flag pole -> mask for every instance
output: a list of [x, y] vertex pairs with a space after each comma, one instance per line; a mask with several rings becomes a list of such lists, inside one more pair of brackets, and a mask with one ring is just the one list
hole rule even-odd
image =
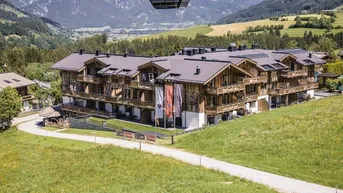
[[163, 107], [164, 110], [164, 129], [166, 129], [166, 104], [167, 106], [166, 101], [166, 94], [165, 83], [163, 89], [164, 90], [163, 95], [164, 93], [163, 101], [164, 99], [164, 104], [163, 102], [164, 108]]
[[175, 96], [176, 98], [175, 91], [176, 91], [175, 88], [175, 82], [173, 82], [173, 120], [174, 124], [173, 122], [174, 128], [174, 135], [175, 137], [176, 123], [176, 114], [175, 101], [176, 103]]

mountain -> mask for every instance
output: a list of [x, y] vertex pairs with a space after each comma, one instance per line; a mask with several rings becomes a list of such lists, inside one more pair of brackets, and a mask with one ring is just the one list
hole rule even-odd
[[155, 10], [151, 5], [149, 0], [64, 0], [11, 0], [11, 2], [26, 11], [33, 14], [51, 19], [60, 23], [70, 28], [111, 26], [114, 27], [128, 27], [133, 25], [131, 24], [158, 23], [179, 23], [186, 22], [205, 23], [214, 22], [226, 15], [248, 7], [262, 1], [262, 0], [192, 0], [187, 8], [175, 10]]
[[70, 38], [73, 34], [69, 31], [65, 29], [58, 23], [46, 18], [42, 18], [28, 13], [23, 11], [16, 7], [6, 0], [0, 0], [0, 51], [7, 48], [19, 46], [29, 46], [33, 45], [45, 49], [54, 48], [62, 44], [66, 44], [71, 42]]
[[331, 9], [335, 8], [343, 4], [343, 0], [267, 0], [260, 3], [239, 11], [233, 14], [228, 15], [217, 22], [218, 24], [231, 23], [242, 22], [263, 19], [269, 18], [275, 16], [280, 16], [284, 14], [295, 14], [300, 13], [304, 11], [311, 13], [317, 13], [322, 10]]

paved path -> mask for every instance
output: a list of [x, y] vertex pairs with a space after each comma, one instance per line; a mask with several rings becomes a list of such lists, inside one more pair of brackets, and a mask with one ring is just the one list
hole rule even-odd
[[[207, 168], [216, 170], [227, 173], [231, 175], [250, 180], [257, 183], [263, 184], [278, 190], [281, 192], [292, 193], [343, 193], [343, 190], [337, 190], [333, 188], [323, 186], [294, 179], [289, 178], [273, 174], [252, 169], [228, 163], [186, 152], [180, 150], [147, 144], [140, 144], [137, 142], [133, 142], [124, 140], [109, 138], [69, 134], [47, 131], [39, 128], [36, 124], [40, 122], [43, 118], [37, 118], [37, 119], [28, 121], [18, 125], [18, 129], [36, 135], [67, 139], [90, 142], [95, 142], [101, 144], [110, 144], [125, 148], [134, 149], [140, 149], [143, 151], [155, 154], [158, 154], [174, 158], [193, 165], [200, 165]], [[15, 121], [19, 123], [19, 120]]]

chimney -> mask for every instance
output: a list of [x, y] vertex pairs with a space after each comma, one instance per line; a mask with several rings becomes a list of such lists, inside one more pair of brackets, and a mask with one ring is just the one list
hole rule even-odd
[[101, 51], [97, 49], [95, 55], [98, 56], [100, 55]]
[[128, 57], [128, 51], [126, 50], [123, 56], [124, 57]]
[[309, 58], [312, 58], [313, 53], [310, 51], [309, 54]]
[[199, 75], [201, 71], [201, 69], [199, 65], [198, 65], [196, 69], [196, 75]]
[[110, 54], [111, 53], [107, 52], [106, 57], [109, 58], [110, 58]]
[[239, 50], [242, 51], [244, 51], [246, 49], [246, 45], [243, 45], [243, 44], [239, 46]]
[[259, 44], [252, 44], [252, 49], [259, 49], [260, 48]]
[[204, 56], [201, 57], [202, 60], [206, 60], [207, 58]]
[[205, 48], [199, 48], [199, 54], [205, 54]]
[[228, 51], [232, 52], [237, 51], [237, 47], [235, 43], [231, 43], [228, 47]]
[[79, 52], [80, 55], [83, 55], [85, 51], [84, 49], [80, 49]]
[[211, 47], [211, 52], [216, 52], [216, 48], [214, 46], [212, 49]]
[[187, 55], [189, 56], [193, 56], [193, 50], [187, 50]]
[[193, 49], [193, 55], [197, 55], [199, 50], [197, 49]]
[[185, 55], [186, 53], [186, 52], [183, 48], [182, 50], [182, 55]]

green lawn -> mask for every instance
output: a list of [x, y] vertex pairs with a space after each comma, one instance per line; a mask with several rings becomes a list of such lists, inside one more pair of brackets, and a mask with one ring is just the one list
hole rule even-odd
[[102, 137], [112, 138], [116, 138], [116, 134], [115, 132], [105, 131], [97, 131], [85, 129], [77, 129], [73, 128], [69, 128], [65, 130], [60, 132], [61, 133], [69, 133], [73, 134], [88, 135]]
[[271, 190], [267, 187], [211, 170], [186, 164], [173, 159], [151, 154], [141, 152], [137, 150], [129, 150], [111, 146], [101, 146], [90, 143], [66, 140], [41, 137], [35, 136], [11, 129], [0, 134], [0, 192], [6, 193], [19, 192], [33, 192], [38, 193], [53, 192], [136, 192], [147, 192], [151, 193], [170, 192], [176, 192], [181, 193], [185, 192], [206, 193], [211, 192], [215, 193], [226, 192], [266, 193], [275, 191]]
[[152, 38], [156, 38], [162, 36], [174, 35], [178, 36], [182, 36], [191, 38], [195, 38], [196, 34], [200, 33], [201, 34], [207, 34], [214, 30], [210, 27], [206, 25], [198, 25], [200, 26], [196, 26], [188, 28], [178, 30], [174, 30], [165, 32], [162, 33], [149, 36], [141, 37], [144, 39]]
[[181, 136], [177, 140], [176, 147], [184, 149], [229, 162], [304, 180], [333, 187], [343, 188], [343, 100], [343, 96], [338, 96], [283, 108], [268, 112], [242, 118], [232, 122], [223, 123], [218, 126], [213, 127]]
[[[305, 31], [310, 32], [311, 30], [313, 34], [318, 35], [323, 35], [325, 33], [325, 29], [306, 28], [305, 28], [290, 28], [281, 30], [282, 35], [286, 33], [291, 37], [303, 37]], [[332, 29], [330, 33], [334, 33], [332, 34], [338, 33], [343, 31], [343, 29]]]
[[[155, 129], [158, 133], [159, 133], [167, 135], [173, 135], [174, 133], [174, 131], [170, 130], [166, 130], [158, 128], [156, 130], [155, 127], [147, 126], [139, 124], [136, 124], [128, 122], [115, 119], [112, 119], [107, 121], [107, 127], [114, 128], [119, 127], [123, 128], [127, 128], [127, 129], [139, 132], [155, 132]], [[106, 121], [106, 120], [98, 118], [92, 117], [88, 119], [89, 121], [94, 123], [97, 124], [102, 124], [102, 122]], [[182, 130], [177, 129], [175, 132], [176, 133], [182, 133]]]

